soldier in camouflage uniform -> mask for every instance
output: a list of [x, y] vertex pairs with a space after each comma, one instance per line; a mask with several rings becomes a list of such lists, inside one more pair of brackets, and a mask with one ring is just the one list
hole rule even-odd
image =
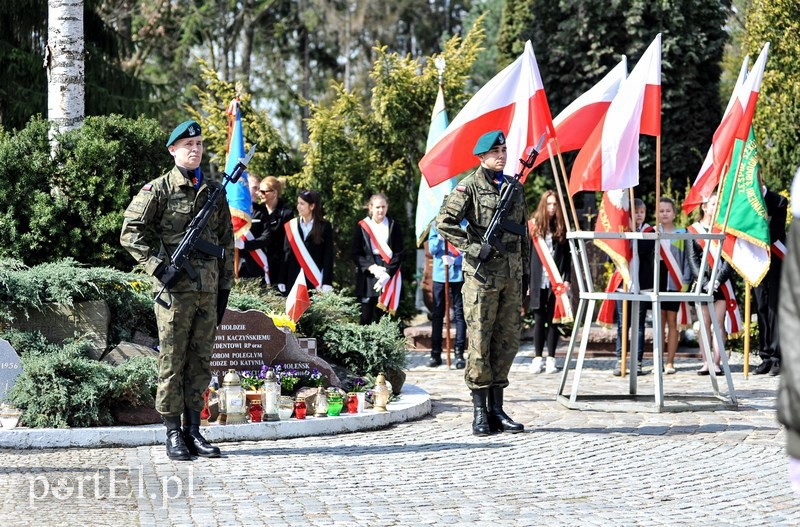
[[[503, 411], [503, 390], [509, 384], [508, 373], [519, 347], [521, 322], [522, 284], [528, 282], [524, 274], [528, 268], [530, 238], [503, 231], [500, 239], [509, 252], [502, 254], [494, 249], [480, 271], [488, 279], [484, 285], [475, 278], [483, 236], [498, 204], [502, 186], [510, 183], [505, 180], [502, 172], [506, 162], [506, 146], [503, 131], [492, 131], [480, 137], [472, 152], [481, 159], [481, 168], [463, 180], [446, 199], [436, 221], [438, 230], [464, 254], [463, 269], [465, 282], [462, 290], [465, 314], [468, 328], [468, 353], [465, 380], [472, 393], [474, 408], [473, 434], [482, 436], [494, 432], [508, 431], [514, 433], [523, 431], [523, 425], [515, 422]], [[525, 226], [528, 214], [523, 193], [520, 188], [508, 217], [509, 221]], [[466, 232], [459, 225], [464, 217], [468, 220]]]
[[[221, 452], [199, 435], [200, 413], [204, 405], [204, 393], [210, 382], [210, 360], [217, 325], [225, 311], [234, 276], [232, 258], [234, 245], [230, 213], [226, 201], [221, 198], [214, 215], [200, 237], [207, 242], [225, 248], [225, 257], [221, 260], [198, 251], [190, 256], [190, 264], [199, 276], [193, 281], [185, 271], [176, 273], [169, 265], [171, 256], [184, 236], [189, 224], [203, 206], [212, 188], [221, 184], [204, 179], [199, 167], [203, 152], [201, 129], [196, 121], [185, 121], [174, 130], [166, 145], [175, 161], [175, 167], [164, 175], [144, 185], [125, 211], [120, 241], [148, 275], [154, 276], [153, 287], [155, 292], [166, 285], [171, 307], [154, 304], [160, 343], [158, 388], [156, 398], [156, 409], [163, 417], [167, 430], [167, 454], [171, 459], [190, 460], [192, 455], [217, 458]], [[185, 421], [181, 430], [181, 415]]]

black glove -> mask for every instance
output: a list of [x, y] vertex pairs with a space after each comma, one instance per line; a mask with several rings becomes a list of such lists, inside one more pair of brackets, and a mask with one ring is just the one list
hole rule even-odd
[[221, 323], [227, 307], [230, 294], [230, 290], [223, 289], [218, 291], [217, 305], [217, 321], [218, 325]]
[[155, 277], [164, 284], [167, 289], [171, 289], [177, 282], [179, 278], [179, 271], [172, 266], [162, 263], [157, 268], [154, 274]]

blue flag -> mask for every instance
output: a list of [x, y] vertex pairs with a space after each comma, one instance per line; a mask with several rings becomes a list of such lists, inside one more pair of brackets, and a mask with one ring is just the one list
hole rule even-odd
[[[252, 203], [248, 185], [247, 172], [245, 172], [236, 184], [229, 184], [226, 188], [228, 202], [232, 219], [235, 240], [243, 237], [250, 231], [251, 223], [251, 213]], [[229, 138], [225, 170], [226, 174], [231, 174], [240, 158], [245, 157], [245, 150], [239, 100], [235, 98], [228, 107], [228, 130]]]

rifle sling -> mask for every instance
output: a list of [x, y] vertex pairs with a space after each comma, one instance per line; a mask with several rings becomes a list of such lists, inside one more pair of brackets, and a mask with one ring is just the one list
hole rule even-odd
[[504, 230], [517, 235], [522, 236], [526, 234], [526, 226], [512, 221], [508, 219], [506, 219], [502, 222], [501, 226]]

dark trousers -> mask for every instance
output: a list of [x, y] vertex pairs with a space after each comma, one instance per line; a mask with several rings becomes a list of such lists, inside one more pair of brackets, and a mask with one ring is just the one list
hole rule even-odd
[[540, 289], [539, 307], [533, 311], [534, 321], [534, 332], [533, 337], [534, 343], [535, 355], [541, 357], [546, 342], [548, 357], [555, 357], [556, 347], [559, 335], [555, 325], [552, 322], [555, 309], [555, 296], [549, 287]]
[[[645, 322], [647, 310], [650, 309], [650, 302], [641, 302], [639, 310], [638, 328], [638, 361], [643, 361], [644, 349]], [[621, 359], [622, 339], [622, 301], [618, 300], [616, 304], [617, 336], [616, 349], [616, 356], [619, 361]], [[629, 332], [633, 329], [630, 325], [633, 305], [630, 301], [628, 304], [628, 316], [627, 325]]]
[[[434, 351], [442, 351], [442, 333], [445, 311], [445, 282], [433, 282], [434, 309], [431, 317], [432, 327], [431, 346]], [[454, 320], [456, 329], [456, 336], [455, 349], [464, 350], [466, 339], [466, 323], [464, 313], [463, 300], [461, 291], [464, 282], [449, 282], [450, 305], [454, 308], [455, 314]]]
[[386, 311], [377, 308], [379, 297], [369, 297], [367, 298], [361, 298], [360, 323], [362, 325], [368, 325], [374, 322], [378, 322], [382, 318]]
[[760, 285], [754, 288], [754, 294], [757, 306], [757, 316], [758, 320], [760, 357], [764, 360], [770, 360], [781, 361], [781, 354], [779, 336], [778, 311], [780, 283], [780, 269], [771, 269], [776, 264], [773, 258], [770, 270]]

